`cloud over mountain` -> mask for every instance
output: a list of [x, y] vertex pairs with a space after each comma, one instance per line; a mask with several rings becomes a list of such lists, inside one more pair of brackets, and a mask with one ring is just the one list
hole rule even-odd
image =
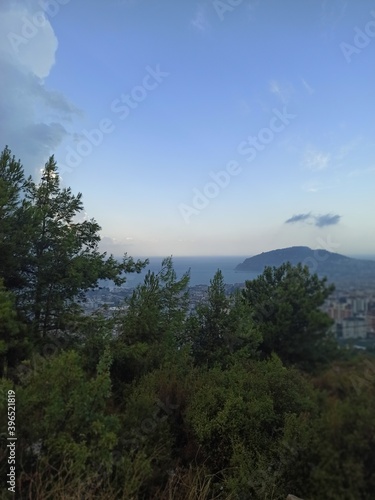
[[308, 214], [298, 214], [293, 216], [286, 221], [284, 222], [287, 223], [292, 223], [299, 222], [307, 220], [311, 218], [311, 213], [306, 213]]
[[315, 218], [315, 224], [317, 227], [321, 227], [338, 224], [340, 222], [341, 216], [336, 214], [327, 214], [323, 215], [317, 216]]
[[337, 214], [329, 214], [331, 213], [320, 215], [315, 215], [310, 212], [308, 213], [295, 215], [285, 221], [285, 224], [292, 224], [300, 222], [304, 223], [313, 224], [317, 227], [321, 228], [327, 226], [332, 225], [336, 225], [340, 222], [341, 216]]

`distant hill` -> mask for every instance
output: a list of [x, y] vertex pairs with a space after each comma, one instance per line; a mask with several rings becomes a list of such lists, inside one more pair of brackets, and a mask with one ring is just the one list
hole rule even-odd
[[245, 259], [245, 261], [237, 265], [235, 269], [239, 271], [245, 271], [261, 273], [266, 266], [277, 267], [288, 261], [293, 265], [300, 263], [309, 267], [311, 272], [315, 272], [320, 276], [327, 276], [329, 281], [342, 284], [365, 285], [363, 284], [375, 285], [375, 261], [351, 258], [340, 254], [321, 249], [314, 249], [304, 246], [295, 246], [262, 253], [252, 257]]

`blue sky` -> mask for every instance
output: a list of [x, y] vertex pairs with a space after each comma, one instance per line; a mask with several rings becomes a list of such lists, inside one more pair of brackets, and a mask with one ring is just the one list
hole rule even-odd
[[55, 153], [63, 183], [82, 193], [87, 217], [96, 219], [102, 228], [102, 248], [119, 256], [125, 251], [134, 256], [198, 255], [249, 255], [291, 245], [306, 245], [347, 254], [375, 254], [375, 98], [375, 1], [344, 0], [250, 0], [173, 1], [169, 0], [8, 0], [0, 5], [0, 137], [4, 147], [7, 143], [29, 173], [36, 175], [50, 154]]

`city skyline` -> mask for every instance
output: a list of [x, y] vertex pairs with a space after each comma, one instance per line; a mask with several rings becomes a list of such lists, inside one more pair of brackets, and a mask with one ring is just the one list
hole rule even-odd
[[180, 4], [167, 0], [150, 3], [145, 0], [80, 1], [64, 0], [18, 0], [0, 5], [0, 79], [3, 91], [0, 100], [0, 136], [24, 166], [27, 173], [36, 177], [51, 153], [55, 155], [63, 186], [70, 186], [74, 193], [82, 192], [86, 218], [95, 218], [102, 228], [101, 248], [116, 255], [153, 256], [253, 255], [278, 248], [304, 245], [350, 256], [375, 255], [375, 232], [370, 215], [375, 213], [374, 108], [375, 5], [370, 1], [298, 2], [213, 0]]

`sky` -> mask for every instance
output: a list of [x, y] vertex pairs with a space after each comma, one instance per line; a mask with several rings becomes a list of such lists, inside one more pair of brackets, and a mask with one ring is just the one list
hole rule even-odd
[[48, 157], [54, 153], [63, 185], [83, 194], [85, 217], [94, 218], [101, 225], [102, 249], [117, 256], [126, 252], [131, 256], [249, 255], [299, 244], [349, 255], [375, 255], [375, 0], [202, 0], [0, 0], [0, 138], [22, 162], [26, 172], [37, 178]]

